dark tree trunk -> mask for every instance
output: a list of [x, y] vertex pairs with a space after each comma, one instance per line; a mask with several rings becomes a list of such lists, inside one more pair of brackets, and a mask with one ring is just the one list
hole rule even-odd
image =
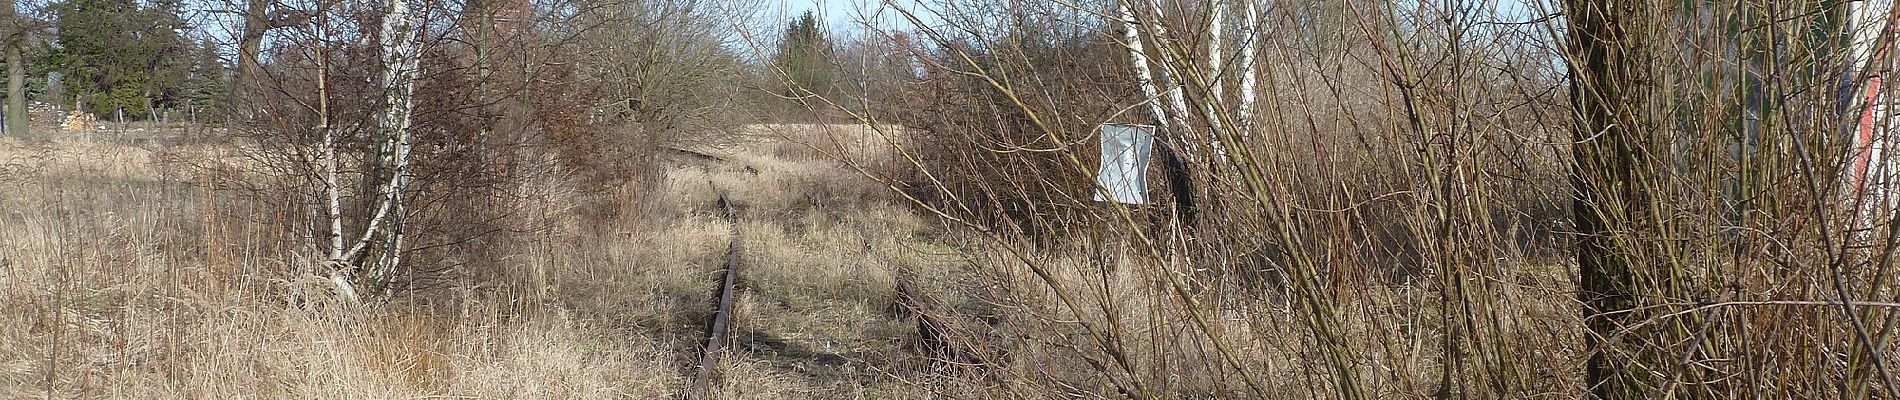
[[1635, 305], [1636, 284], [1631, 269], [1635, 257], [1622, 249], [1632, 225], [1628, 217], [1646, 214], [1638, 208], [1646, 206], [1637, 177], [1638, 150], [1634, 147], [1634, 136], [1643, 133], [1626, 123], [1642, 100], [1635, 78], [1640, 59], [1629, 28], [1635, 12], [1630, 6], [1602, 0], [1568, 0], [1565, 9], [1569, 22], [1568, 49], [1570, 53], [1571, 94], [1576, 116], [1572, 148], [1573, 219], [1577, 230], [1576, 254], [1581, 278], [1580, 298], [1588, 331], [1584, 341], [1593, 352], [1587, 363], [1586, 382], [1594, 397], [1606, 399], [1640, 399], [1646, 391], [1645, 374], [1628, 363], [1632, 353], [1643, 351], [1616, 337]]
[[1158, 135], [1155, 144], [1162, 161], [1171, 196], [1174, 202], [1175, 211], [1184, 229], [1191, 230], [1195, 227], [1199, 212], [1199, 208], [1196, 203], [1195, 190], [1192, 179], [1192, 171], [1177, 147], [1174, 135], [1168, 132], [1161, 121], [1156, 121]]
[[246, 7], [242, 16], [242, 26], [238, 42], [238, 51], [230, 94], [233, 98], [224, 104], [230, 105], [226, 121], [233, 122], [241, 121], [250, 117], [243, 112], [249, 105], [247, 98], [248, 94], [260, 92], [251, 81], [255, 76], [262, 42], [266, 33], [271, 27], [272, 23], [267, 12], [272, 0], [245, 0]]
[[5, 59], [7, 66], [7, 95], [5, 113], [6, 132], [19, 138], [28, 135], [29, 114], [26, 105], [27, 101], [24, 87], [25, 73], [22, 45], [24, 41], [23, 22], [18, 18], [15, 0], [0, 0], [0, 17], [6, 25], [6, 39], [4, 43]]

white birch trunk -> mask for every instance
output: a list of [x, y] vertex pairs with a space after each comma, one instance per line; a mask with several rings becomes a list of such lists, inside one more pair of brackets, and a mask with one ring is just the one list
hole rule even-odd
[[1257, 84], [1255, 49], [1258, 45], [1258, 0], [1245, 0], [1245, 19], [1241, 28], [1240, 58], [1239, 62], [1240, 76], [1237, 111], [1235, 117], [1243, 143], [1250, 137], [1256, 100], [1255, 88]]
[[[333, 273], [330, 277], [330, 281], [338, 288], [340, 294], [347, 300], [352, 303], [360, 303], [361, 299], [350, 280], [346, 275]], [[344, 267], [341, 265], [332, 265], [333, 270]]]
[[1217, 160], [1226, 161], [1226, 148], [1218, 136], [1225, 128], [1215, 105], [1225, 101], [1223, 82], [1225, 80], [1223, 55], [1224, 51], [1223, 37], [1226, 1], [1222, 0], [1208, 0], [1208, 29], [1209, 40], [1207, 49], [1209, 97], [1202, 105], [1203, 112], [1213, 129], [1207, 137]]
[[1208, 0], [1208, 32], [1209, 37], [1207, 51], [1209, 74], [1212, 78], [1210, 90], [1212, 94], [1212, 101], [1224, 101], [1224, 89], [1220, 83], [1224, 80], [1222, 75], [1224, 68], [1223, 61], [1224, 51], [1223, 34], [1226, 2], [1222, 0]]
[[329, 232], [330, 246], [328, 258], [333, 261], [344, 261], [344, 230], [342, 222], [341, 199], [340, 190], [338, 153], [336, 148], [335, 133], [326, 124], [322, 127], [324, 136], [323, 143], [324, 148], [323, 159], [326, 208]]
[[[342, 189], [337, 134], [330, 120], [330, 104], [328, 100], [330, 93], [328, 48], [319, 48], [318, 53], [316, 114], [318, 122], [316, 128], [322, 137], [321, 147], [317, 153], [317, 166], [322, 182], [322, 202], [328, 241], [325, 266], [331, 282], [342, 296], [352, 303], [361, 301], [351, 277], [356, 273], [357, 267], [345, 258], [344, 248], [345, 238], [342, 207]], [[322, 40], [328, 41], [328, 29], [319, 23], [316, 32]]]
[[1168, 123], [1168, 116], [1161, 106], [1159, 92], [1155, 83], [1153, 75], [1140, 33], [1141, 25], [1134, 14], [1132, 0], [1125, 0], [1118, 2], [1122, 20], [1125, 26], [1124, 36], [1137, 81], [1144, 95], [1153, 119], [1157, 123]]
[[[1199, 151], [1194, 139], [1196, 136], [1187, 121], [1188, 109], [1185, 101], [1184, 82], [1178, 69], [1182, 65], [1167, 48], [1161, 48], [1160, 67], [1161, 82], [1169, 88], [1165, 97], [1168, 104], [1168, 122], [1174, 125], [1173, 132], [1169, 139], [1181, 149], [1186, 159], [1194, 161]], [[1159, 45], [1169, 39], [1161, 6], [1158, 0], [1148, 0], [1149, 24], [1149, 36]]]
[[[377, 287], [384, 287], [390, 282], [399, 263], [403, 236], [404, 193], [410, 180], [410, 157], [413, 141], [410, 127], [413, 105], [414, 80], [418, 73], [420, 14], [409, 0], [384, 0], [386, 13], [382, 27], [381, 42], [383, 68], [381, 82], [384, 93], [384, 109], [378, 120], [378, 133], [382, 141], [379, 151], [383, 168], [389, 176], [381, 191], [384, 198], [370, 226], [382, 226], [381, 230], [383, 247], [368, 277]], [[372, 236], [366, 233], [365, 244]]]
[[339, 176], [339, 164], [335, 130], [330, 125], [328, 117], [329, 110], [327, 98], [329, 94], [327, 82], [327, 61], [319, 65], [318, 78], [318, 108], [319, 128], [323, 137], [322, 143], [321, 164], [324, 187], [324, 197], [329, 239], [328, 259], [332, 281], [346, 298], [352, 302], [361, 301], [348, 277], [356, 269], [344, 257], [344, 231], [341, 204], [341, 188]]
[[[1189, 61], [1178, 58], [1183, 55], [1178, 51], [1192, 51], [1177, 47], [1172, 51], [1164, 46], [1161, 50], [1161, 75], [1163, 82], [1170, 87], [1168, 94], [1169, 108], [1178, 124], [1178, 143], [1190, 162], [1198, 160], [1202, 140], [1206, 141], [1217, 160], [1225, 161], [1225, 148], [1217, 135], [1223, 128], [1215, 104], [1218, 98], [1200, 102], [1198, 110], [1209, 123], [1211, 131], [1205, 133], [1197, 132], [1188, 126], [1186, 118], [1189, 112], [1184, 92], [1194, 65]], [[1158, 44], [1171, 39], [1167, 33], [1161, 4], [1159, 0], [1148, 0], [1152, 37]], [[1208, 75], [1212, 80], [1209, 86], [1218, 86], [1218, 76]]]

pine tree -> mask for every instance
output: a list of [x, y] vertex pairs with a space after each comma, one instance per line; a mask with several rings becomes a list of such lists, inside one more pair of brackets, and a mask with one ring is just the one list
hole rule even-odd
[[785, 74], [786, 81], [795, 87], [787, 87], [782, 95], [793, 99], [812, 95], [825, 96], [832, 95], [839, 73], [831, 62], [836, 47], [826, 35], [813, 13], [808, 11], [788, 24], [773, 63]]
[[48, 6], [54, 17], [54, 49], [49, 54], [47, 62], [58, 67], [68, 89], [92, 113], [109, 113], [122, 110], [127, 118], [141, 119], [154, 117], [155, 108], [177, 106], [181, 98], [179, 92], [190, 69], [193, 43], [181, 34], [190, 28], [179, 15], [182, 4], [175, 0], [144, 3], [134, 0], [64, 0]]
[[196, 44], [194, 48], [189, 71], [185, 76], [181, 93], [182, 97], [184, 117], [195, 122], [220, 119], [222, 114], [207, 111], [218, 110], [226, 105], [226, 99], [230, 92], [230, 71], [222, 63], [216, 44], [207, 40]]

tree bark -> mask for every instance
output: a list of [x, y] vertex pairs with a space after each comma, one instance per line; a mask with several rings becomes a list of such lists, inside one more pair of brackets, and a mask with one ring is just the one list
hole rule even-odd
[[[1175, 137], [1165, 138], [1169, 140], [1178, 140], [1174, 145], [1179, 150], [1183, 151], [1186, 158], [1192, 161], [1199, 150], [1192, 138], [1193, 129], [1187, 120], [1188, 112], [1184, 87], [1186, 77], [1176, 70], [1185, 66], [1164, 43], [1169, 37], [1165, 24], [1162, 6], [1159, 0], [1147, 0], [1146, 17], [1148, 22], [1144, 24], [1132, 10], [1135, 6], [1131, 0], [1123, 1], [1125, 20], [1134, 22], [1138, 26], [1147, 26], [1147, 36], [1156, 43], [1160, 58], [1159, 62], [1161, 83], [1169, 88], [1164, 96], [1168, 107], [1167, 120], [1173, 127], [1162, 127], [1163, 131], [1173, 132]], [[1141, 48], [1132, 48], [1137, 52], [1143, 54], [1144, 65], [1147, 58]], [[1138, 39], [1140, 30], [1130, 27]], [[1152, 101], [1160, 101], [1164, 98], [1152, 98]], [[1186, 137], [1177, 136], [1188, 133]]]
[[1225, 146], [1220, 136], [1226, 128], [1215, 104], [1226, 102], [1223, 81], [1227, 78], [1224, 74], [1224, 50], [1223, 32], [1225, 28], [1225, 12], [1226, 4], [1224, 0], [1208, 0], [1209, 10], [1207, 14], [1208, 40], [1206, 54], [1208, 77], [1205, 82], [1209, 94], [1201, 107], [1210, 127], [1207, 137], [1210, 146], [1210, 150], [1218, 161], [1225, 162], [1227, 158]]
[[1185, 118], [1185, 105], [1181, 106], [1177, 113], [1170, 115], [1163, 107], [1141, 36], [1141, 24], [1134, 10], [1134, 0], [1123, 0], [1118, 2], [1124, 29], [1124, 39], [1128, 48], [1133, 69], [1156, 128], [1158, 149], [1169, 181], [1169, 188], [1174, 199], [1176, 212], [1186, 227], [1194, 227], [1198, 209], [1194, 201], [1194, 189], [1187, 161], [1177, 144], [1183, 142], [1173, 132], [1177, 132], [1170, 125], [1184, 129], [1188, 128]]
[[1239, 67], [1241, 75], [1238, 90], [1238, 104], [1235, 118], [1243, 147], [1251, 134], [1252, 123], [1256, 102], [1256, 88], [1257, 84], [1256, 67], [1257, 30], [1259, 17], [1258, 6], [1260, 0], [1245, 0], [1245, 15], [1239, 40], [1240, 54]]
[[[1142, 36], [1142, 25], [1134, 10], [1137, 6], [1133, 0], [1123, 0], [1118, 3], [1124, 25], [1124, 38], [1137, 79], [1153, 119], [1159, 124], [1172, 124], [1175, 129], [1186, 129], [1185, 105], [1180, 112], [1170, 115], [1161, 105], [1162, 98], [1158, 88]], [[1166, 130], [1168, 125], [1161, 128]]]
[[1642, 101], [1635, 74], [1644, 60], [1635, 52], [1630, 27], [1638, 17], [1632, 7], [1601, 0], [1567, 0], [1564, 7], [1569, 21], [1567, 44], [1570, 57], [1571, 93], [1577, 119], [1573, 128], [1573, 217], [1577, 232], [1576, 253], [1581, 279], [1580, 298], [1588, 331], [1585, 338], [1587, 348], [1593, 350], [1586, 366], [1586, 382], [1593, 397], [1605, 399], [1641, 399], [1652, 386], [1647, 374], [1627, 363], [1641, 350], [1616, 337], [1636, 303], [1637, 284], [1631, 271], [1634, 256], [1624, 251], [1622, 238], [1632, 234], [1630, 216], [1642, 215], [1647, 202], [1642, 196], [1638, 179], [1639, 152], [1634, 142], [1641, 130], [1626, 123], [1636, 108], [1630, 104]]
[[[23, 53], [21, 40], [16, 35], [15, 39], [7, 41], [5, 49], [8, 81], [7, 89], [8, 93], [6, 115], [7, 132], [15, 136], [22, 137], [29, 135], [29, 113], [25, 85], [26, 78]], [[10, 10], [12, 6], [5, 6]]]
[[261, 45], [266, 32], [272, 27], [267, 12], [272, 0], [247, 0], [241, 23], [242, 27], [240, 32], [230, 94], [233, 101], [227, 103], [226, 123], [235, 124], [248, 118], [249, 95], [263, 91], [252, 82], [255, 77]]
[[388, 179], [382, 188], [383, 200], [373, 224], [381, 226], [382, 248], [368, 276], [373, 287], [386, 292], [395, 278], [404, 244], [405, 193], [409, 183], [410, 158], [413, 141], [410, 127], [413, 107], [414, 80], [418, 75], [420, 13], [409, 0], [386, 0], [384, 4], [385, 16], [381, 29], [382, 69], [381, 86], [384, 93], [384, 106], [378, 120], [378, 132], [381, 142], [379, 151], [383, 170], [387, 171]]
[[5, 59], [7, 66], [7, 100], [5, 112], [6, 132], [19, 138], [29, 135], [29, 116], [25, 91], [25, 73], [23, 53], [24, 37], [23, 23], [18, 16], [15, 0], [0, 0], [0, 19], [4, 19], [6, 24]]
[[1208, 31], [1207, 58], [1209, 74], [1213, 83], [1209, 88], [1212, 94], [1211, 98], [1216, 102], [1224, 101], [1224, 88], [1219, 84], [1223, 79], [1223, 55], [1224, 50], [1223, 35], [1226, 4], [1224, 0], [1208, 0]]
[[[328, 257], [330, 278], [341, 294], [350, 302], [360, 302], [360, 297], [349, 278], [355, 268], [348, 262], [344, 247], [346, 242], [341, 199], [342, 189], [339, 171], [341, 167], [338, 157], [337, 133], [330, 121], [331, 110], [328, 99], [331, 94], [329, 79], [330, 56], [325, 48], [318, 51], [317, 86], [317, 107], [318, 129], [322, 135], [321, 172], [323, 177], [324, 217], [327, 221], [329, 245]], [[327, 31], [320, 31], [327, 40]]]

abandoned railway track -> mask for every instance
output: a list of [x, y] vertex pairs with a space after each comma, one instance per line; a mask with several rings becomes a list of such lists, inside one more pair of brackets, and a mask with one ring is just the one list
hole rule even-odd
[[706, 340], [698, 361], [695, 367], [693, 380], [681, 397], [685, 399], [703, 399], [709, 395], [715, 371], [728, 339], [732, 309], [737, 294], [736, 285], [742, 265], [741, 260], [742, 244], [736, 216], [736, 210], [725, 191], [713, 186], [713, 190], [717, 193], [717, 205], [723, 212], [723, 218], [731, 227], [731, 237], [726, 252], [726, 261], [722, 270], [716, 297], [716, 308], [709, 321]]

